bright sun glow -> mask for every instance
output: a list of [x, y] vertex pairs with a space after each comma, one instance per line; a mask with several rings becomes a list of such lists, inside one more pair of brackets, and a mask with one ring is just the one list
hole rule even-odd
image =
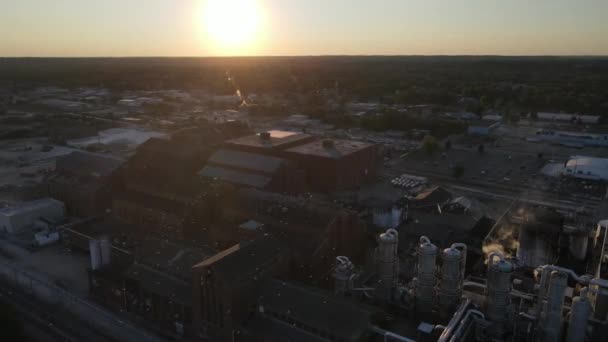
[[214, 49], [221, 54], [241, 54], [250, 52], [260, 33], [261, 17], [261, 11], [257, 0], [207, 0], [204, 9], [204, 21], [207, 37], [212, 41]]

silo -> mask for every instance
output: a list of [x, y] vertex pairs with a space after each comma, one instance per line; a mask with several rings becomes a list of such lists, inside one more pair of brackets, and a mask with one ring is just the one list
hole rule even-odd
[[101, 238], [99, 242], [101, 251], [101, 264], [105, 266], [110, 264], [111, 260], [112, 245], [110, 239], [106, 236], [105, 236]]
[[349, 286], [349, 282], [352, 275], [353, 275], [354, 267], [350, 260], [345, 256], [337, 256], [336, 259], [336, 264], [334, 272], [335, 285], [334, 288], [335, 293], [339, 295], [344, 295], [350, 290]]
[[394, 229], [388, 229], [387, 231], [379, 236], [378, 261], [378, 273], [380, 280], [380, 284], [379, 288], [380, 296], [386, 299], [390, 299], [393, 291], [397, 286], [399, 265], [398, 264], [398, 232]]
[[438, 298], [439, 308], [441, 315], [445, 317], [449, 317], [459, 304], [462, 293], [461, 284], [462, 275], [461, 272], [461, 266], [462, 254], [458, 249], [450, 247], [444, 250], [441, 255], [442, 261], [442, 265], [440, 273], [440, 282]]
[[579, 296], [574, 298], [571, 306], [569, 323], [568, 327], [567, 342], [581, 342], [585, 340], [588, 322], [592, 312], [592, 306], [587, 296], [588, 290], [584, 287], [581, 291]]
[[[487, 276], [486, 299], [486, 316], [490, 321], [494, 323], [495, 331], [500, 337], [504, 332], [504, 326], [511, 316], [511, 278], [513, 271], [513, 265], [509, 262], [505, 260], [503, 254], [494, 252], [489, 255]], [[494, 260], [499, 257], [498, 263]]]
[[415, 285], [415, 291], [416, 309], [420, 312], [431, 312], [433, 307], [435, 287], [437, 279], [436, 276], [436, 260], [438, 252], [438, 248], [433, 244], [430, 241], [427, 237], [424, 236], [420, 238], [420, 243], [417, 250], [418, 257], [418, 261]]
[[93, 270], [97, 270], [101, 267], [102, 263], [101, 258], [101, 253], [100, 244], [99, 240], [95, 239], [90, 239], [89, 242], [89, 248], [91, 265], [91, 269]]
[[548, 297], [543, 310], [540, 320], [540, 332], [541, 340], [545, 342], [556, 342], [560, 341], [562, 324], [562, 313], [566, 288], [567, 288], [567, 275], [558, 271], [552, 271], [549, 282]]

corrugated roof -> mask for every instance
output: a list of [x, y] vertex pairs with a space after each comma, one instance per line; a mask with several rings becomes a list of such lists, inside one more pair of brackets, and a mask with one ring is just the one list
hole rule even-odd
[[216, 178], [227, 182], [259, 188], [264, 188], [270, 183], [271, 179], [270, 177], [254, 174], [243, 172], [236, 171], [221, 167], [209, 166], [205, 166], [199, 173], [200, 176], [212, 178]]
[[224, 149], [220, 149], [214, 153], [209, 159], [208, 162], [225, 166], [235, 167], [243, 169], [253, 170], [268, 173], [274, 173], [286, 162], [284, 159], [257, 154]]

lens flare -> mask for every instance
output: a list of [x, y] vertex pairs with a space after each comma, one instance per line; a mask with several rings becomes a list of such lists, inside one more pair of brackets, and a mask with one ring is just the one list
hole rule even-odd
[[249, 52], [255, 44], [260, 33], [261, 21], [261, 11], [260, 6], [257, 0], [207, 0], [203, 10], [203, 22], [206, 32], [207, 40], [215, 51], [221, 54], [236, 54]]

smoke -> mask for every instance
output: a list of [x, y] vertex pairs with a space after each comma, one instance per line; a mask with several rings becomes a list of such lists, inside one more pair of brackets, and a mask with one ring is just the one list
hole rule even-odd
[[487, 265], [489, 253], [498, 252], [502, 253], [505, 257], [510, 258], [514, 255], [519, 247], [519, 242], [514, 235], [515, 229], [514, 225], [507, 224], [503, 224], [500, 228], [496, 230], [494, 236], [484, 242], [482, 249], [485, 257], [484, 261]]

